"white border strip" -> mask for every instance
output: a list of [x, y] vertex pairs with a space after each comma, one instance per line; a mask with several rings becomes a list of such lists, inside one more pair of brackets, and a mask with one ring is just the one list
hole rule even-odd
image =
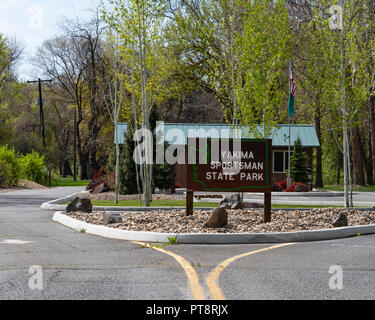
[[263, 243], [303, 242], [328, 240], [352, 237], [358, 234], [362, 235], [375, 234], [375, 224], [371, 225], [346, 227], [343, 228], [305, 231], [284, 233], [261, 233], [229, 234], [189, 233], [184, 234], [168, 233], [139, 232], [135, 231], [130, 231], [107, 227], [100, 225], [94, 225], [69, 217], [61, 212], [55, 212], [52, 220], [73, 229], [79, 232], [83, 228], [86, 233], [112, 239], [131, 241], [158, 242], [156, 243], [168, 242], [170, 237], [177, 237], [179, 243], [184, 244], [240, 244]]

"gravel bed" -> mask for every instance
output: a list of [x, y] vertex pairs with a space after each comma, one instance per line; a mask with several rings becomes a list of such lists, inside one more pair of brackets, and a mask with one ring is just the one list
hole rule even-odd
[[[228, 210], [229, 220], [226, 227], [217, 229], [203, 229], [202, 227], [209, 217], [211, 212], [195, 210], [194, 215], [186, 218], [184, 210], [162, 211], [155, 211], [144, 213], [122, 213], [123, 223], [113, 224], [108, 226], [125, 230], [157, 232], [160, 233], [258, 233], [287, 232], [311, 230], [334, 229], [332, 223], [337, 215], [341, 212], [346, 212], [349, 226], [353, 226], [375, 224], [375, 211], [369, 211], [349, 210], [338, 208], [324, 208], [320, 209], [286, 211], [281, 210], [272, 212], [272, 222], [267, 224], [263, 223], [263, 210]], [[103, 225], [102, 212], [95, 212], [90, 214], [80, 213], [65, 213], [69, 216], [92, 224]]]

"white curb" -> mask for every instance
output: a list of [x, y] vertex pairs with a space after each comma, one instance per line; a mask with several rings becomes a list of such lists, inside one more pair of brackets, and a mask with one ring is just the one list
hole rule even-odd
[[77, 231], [84, 229], [86, 233], [112, 239], [132, 241], [138, 241], [162, 243], [168, 242], [170, 237], [177, 237], [178, 243], [183, 244], [242, 244], [265, 243], [280, 243], [318, 241], [344, 238], [356, 236], [358, 234], [362, 235], [375, 234], [375, 224], [371, 225], [347, 227], [335, 229], [330, 229], [295, 232], [283, 233], [258, 233], [236, 234], [218, 234], [196, 233], [185, 234], [167, 233], [140, 232], [123, 230], [104, 226], [91, 224], [69, 217], [61, 212], [55, 212], [52, 220], [73, 229]]
[[73, 200], [73, 197], [76, 197], [82, 194], [85, 194], [89, 192], [87, 191], [83, 191], [76, 193], [60, 198], [46, 202], [42, 203], [40, 207], [43, 210], [53, 211], [60, 210], [64, 211], [66, 209], [66, 205], [60, 205], [62, 204]]

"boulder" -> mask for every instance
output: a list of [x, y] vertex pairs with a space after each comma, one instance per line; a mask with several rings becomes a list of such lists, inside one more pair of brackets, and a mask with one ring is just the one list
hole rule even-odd
[[103, 213], [103, 224], [105, 225], [117, 223], [121, 223], [123, 222], [122, 218], [120, 214], [115, 214]]
[[78, 212], [91, 213], [92, 211], [92, 204], [90, 200], [91, 199], [82, 199], [79, 197], [77, 197], [67, 206], [66, 211], [69, 212]]
[[233, 194], [233, 195], [225, 197], [225, 199], [219, 203], [221, 208], [237, 210], [237, 209], [241, 209], [241, 211], [244, 207], [239, 194]]
[[213, 229], [217, 228], [221, 228], [225, 226], [228, 222], [228, 214], [224, 207], [223, 209], [221, 206], [221, 208], [217, 208], [213, 210], [211, 215], [207, 222], [204, 224], [203, 228], [213, 228]]
[[339, 213], [335, 218], [334, 223], [333, 221], [333, 226], [338, 228], [341, 227], [347, 227], [348, 225], [348, 221], [347, 217], [345, 213]]

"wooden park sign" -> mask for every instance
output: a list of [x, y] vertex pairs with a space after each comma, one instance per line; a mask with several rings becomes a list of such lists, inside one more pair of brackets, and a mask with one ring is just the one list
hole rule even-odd
[[268, 139], [188, 139], [187, 152], [188, 157], [187, 172], [187, 216], [193, 213], [193, 191], [214, 192], [249, 192], [264, 193], [264, 212], [265, 222], [270, 222], [271, 218], [272, 165], [272, 140]]

